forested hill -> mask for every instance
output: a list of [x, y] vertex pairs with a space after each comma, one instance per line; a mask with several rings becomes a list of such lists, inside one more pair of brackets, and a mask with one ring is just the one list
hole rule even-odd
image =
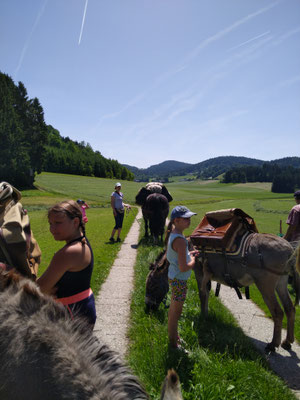
[[138, 179], [144, 178], [145, 180], [149, 179], [162, 178], [166, 179], [171, 176], [180, 175], [193, 174], [202, 179], [215, 178], [223, 174], [230, 169], [246, 166], [261, 166], [266, 163], [275, 163], [280, 166], [286, 166], [290, 165], [294, 167], [300, 167], [300, 157], [288, 157], [272, 161], [265, 161], [253, 158], [249, 158], [240, 156], [220, 156], [203, 161], [196, 164], [192, 164], [175, 161], [165, 161], [159, 164], [151, 166], [145, 169], [140, 169], [136, 167], [124, 165], [135, 174], [135, 178]]
[[159, 180], [167, 182], [170, 176], [192, 174], [198, 178], [203, 179], [209, 179], [222, 176], [222, 182], [228, 183], [265, 182], [272, 182], [272, 192], [290, 193], [300, 188], [300, 157], [287, 157], [270, 161], [266, 161], [244, 157], [228, 156], [223, 156], [206, 160], [197, 164], [189, 164], [172, 161], [167, 161], [150, 167], [146, 169], [140, 169], [128, 166], [135, 175], [135, 179], [148, 180]]
[[121, 179], [126, 180], [134, 180], [134, 174], [116, 160], [107, 159], [101, 155], [100, 151], [93, 151], [93, 150], [89, 143], [73, 141], [68, 137], [63, 138], [56, 129], [49, 125], [47, 127], [47, 143], [45, 147], [45, 160], [43, 164], [43, 170], [49, 172], [55, 172], [79, 175]]
[[122, 164], [134, 173], [136, 179], [146, 179], [151, 178], [157, 176], [162, 177], [166, 177], [172, 175], [176, 175], [178, 171], [186, 170], [185, 169], [193, 166], [191, 164], [185, 163], [172, 160], [168, 160], [156, 165], [153, 165], [148, 168], [144, 169], [140, 169], [136, 167], [124, 164]]
[[83, 142], [79, 143], [68, 138], [64, 138], [60, 135], [58, 130], [44, 122], [44, 112], [42, 106], [37, 98], [29, 99], [24, 84], [20, 81], [17, 86], [8, 75], [0, 72], [0, 176], [0, 181], [6, 181], [21, 189], [32, 187], [35, 174], [44, 171], [65, 173], [118, 179], [133, 180], [134, 174], [115, 160], [106, 159], [101, 153], [92, 149], [90, 145]]

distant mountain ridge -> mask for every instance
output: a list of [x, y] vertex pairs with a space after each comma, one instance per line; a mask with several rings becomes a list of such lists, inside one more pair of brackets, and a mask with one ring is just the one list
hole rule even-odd
[[158, 177], [162, 178], [166, 178], [173, 175], [179, 175], [194, 174], [203, 179], [215, 178], [233, 168], [241, 166], [261, 166], [264, 164], [268, 164], [272, 163], [281, 166], [292, 166], [296, 168], [300, 168], [300, 157], [287, 157], [270, 161], [266, 161], [253, 158], [238, 156], [221, 156], [213, 158], [194, 164], [192, 164], [170, 160], [165, 161], [159, 164], [153, 165], [144, 169], [140, 169], [136, 167], [125, 164], [122, 165], [134, 173], [136, 179], [150, 179]]
[[153, 165], [145, 169], [140, 169], [136, 167], [127, 165], [128, 164], [121, 164], [124, 166], [136, 175], [144, 175], [148, 176], [157, 175], [164, 175], [164, 176], [168, 175], [173, 172], [186, 169], [193, 167], [193, 164], [186, 163], [173, 160], [169, 160], [163, 162], [159, 164]]

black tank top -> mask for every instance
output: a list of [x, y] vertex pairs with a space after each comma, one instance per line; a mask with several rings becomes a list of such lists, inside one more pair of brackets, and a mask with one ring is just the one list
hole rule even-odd
[[[93, 268], [94, 260], [93, 253], [92, 249], [88, 240], [86, 239], [87, 244], [91, 252], [91, 262], [87, 267], [80, 271], [67, 271], [61, 278], [55, 286], [58, 288], [56, 294], [57, 298], [60, 298], [72, 296], [85, 290], [90, 288], [90, 284]], [[77, 238], [68, 244], [74, 243], [73, 242], [81, 240], [81, 238]]]

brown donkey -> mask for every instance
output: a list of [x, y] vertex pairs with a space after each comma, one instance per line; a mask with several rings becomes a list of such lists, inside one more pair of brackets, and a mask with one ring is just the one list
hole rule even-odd
[[[268, 234], [253, 233], [249, 235], [245, 257], [226, 256], [221, 252], [204, 252], [196, 264], [194, 271], [196, 276], [201, 304], [201, 310], [204, 314], [208, 314], [209, 281], [213, 280], [231, 287], [240, 287], [249, 286], [255, 283], [271, 313], [274, 323], [274, 328], [272, 341], [266, 347], [266, 351], [274, 351], [280, 344], [286, 349], [290, 349], [294, 339], [294, 331], [295, 309], [289, 294], [287, 286], [289, 273], [296, 274], [294, 250], [292, 246], [284, 239], [274, 235]], [[287, 318], [287, 336], [281, 344], [281, 339], [282, 321], [285, 312]], [[276, 292], [283, 306], [284, 312], [281, 308], [276, 297]], [[300, 290], [299, 285], [296, 288], [296, 297], [299, 298]]]

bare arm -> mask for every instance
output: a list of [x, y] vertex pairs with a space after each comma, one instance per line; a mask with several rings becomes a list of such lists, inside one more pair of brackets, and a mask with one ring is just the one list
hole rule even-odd
[[188, 264], [186, 261], [186, 243], [184, 239], [179, 237], [175, 238], [172, 244], [173, 249], [177, 252], [178, 256], [178, 262], [179, 268], [181, 272], [185, 272], [190, 270], [194, 267], [195, 263], [195, 257], [193, 253], [191, 253], [191, 260]]
[[81, 242], [77, 244], [63, 248], [56, 253], [55, 254], [52, 259], [49, 266], [39, 279], [38, 278], [37, 283], [43, 292], [49, 294], [55, 294], [55, 287], [58, 281], [59, 281], [66, 271], [79, 271], [87, 267], [91, 259], [91, 254], [89, 249], [86, 244], [83, 249]]
[[55, 285], [60, 279], [67, 270], [67, 262], [66, 258], [62, 256], [61, 251], [58, 251], [53, 257], [48, 267], [41, 277], [37, 279], [37, 283], [42, 291], [47, 294], [53, 294]]

